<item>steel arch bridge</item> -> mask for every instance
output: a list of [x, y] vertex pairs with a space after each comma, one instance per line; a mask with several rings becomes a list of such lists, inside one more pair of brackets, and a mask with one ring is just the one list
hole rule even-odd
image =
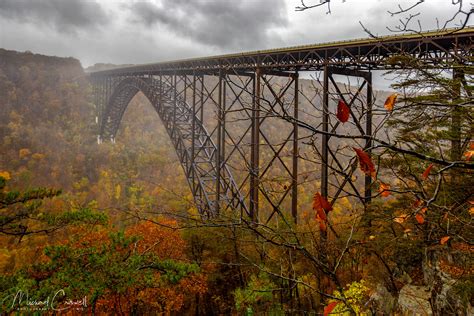
[[[99, 142], [110, 140], [114, 142], [122, 117], [130, 100], [140, 91], [147, 97], [160, 117], [174, 146], [185, 173], [198, 209], [203, 216], [214, 216], [229, 209], [256, 222], [267, 222], [290, 212], [296, 222], [300, 208], [298, 197], [300, 186], [311, 178], [310, 169], [300, 170], [302, 160], [308, 160], [302, 150], [309, 138], [315, 144], [304, 124], [312, 124], [322, 131], [316, 147], [320, 174], [312, 181], [320, 186], [321, 195], [330, 198], [332, 203], [342, 196], [349, 196], [366, 203], [371, 200], [371, 177], [354, 181], [355, 161], [345, 161], [331, 136], [342, 128], [334, 117], [334, 103], [330, 100], [343, 99], [351, 109], [351, 127], [343, 132], [360, 136], [371, 136], [373, 132], [373, 113], [372, 70], [396, 69], [408, 67], [398, 61], [400, 56], [414, 57], [426, 67], [451, 69], [457, 65], [473, 66], [473, 27], [461, 29], [346, 41], [156, 63], [96, 72], [91, 73], [99, 124]], [[302, 110], [299, 106], [303, 98], [314, 103], [301, 92], [299, 74], [305, 71], [313, 71], [323, 74], [321, 108], [315, 108], [316, 115]], [[335, 74], [358, 78], [355, 90], [350, 93], [344, 92], [334, 78]], [[370, 138], [362, 137], [363, 143], [357, 143], [369, 152], [372, 145]]]

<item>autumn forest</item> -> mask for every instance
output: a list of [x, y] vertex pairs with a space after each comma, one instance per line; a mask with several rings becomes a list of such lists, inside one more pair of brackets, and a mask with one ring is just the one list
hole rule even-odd
[[[472, 62], [428, 68], [420, 60], [409, 55], [397, 55], [385, 61], [393, 67], [382, 75], [391, 78], [391, 87], [373, 90], [373, 138], [352, 135], [358, 127], [355, 118], [365, 115], [360, 95], [369, 89], [340, 75], [330, 83], [329, 108], [332, 132], [320, 132], [325, 82], [313, 72], [296, 80], [300, 92], [280, 104], [299, 104], [299, 122], [290, 121], [285, 112], [274, 112], [275, 96], [288, 90], [288, 82], [295, 84], [294, 78], [263, 77], [262, 88], [262, 127], [260, 165], [263, 175], [256, 194], [251, 192], [250, 168], [240, 156], [251, 156], [246, 137], [237, 144], [237, 135], [251, 135], [248, 123], [239, 112], [228, 111], [228, 150], [237, 153], [226, 161], [244, 196], [258, 195], [259, 218], [250, 218], [228, 207], [217, 214], [202, 214], [196, 203], [171, 138], [148, 98], [141, 92], [133, 97], [124, 112], [115, 139], [98, 142], [99, 122], [92, 72], [121, 67], [113, 64], [98, 64], [84, 69], [78, 59], [0, 49], [0, 308], [2, 315], [42, 314], [51, 315], [337, 315], [473, 315], [474, 306], [474, 185], [473, 94], [474, 73]], [[332, 159], [329, 165], [326, 193], [322, 189], [321, 141], [323, 137], [331, 137]], [[293, 146], [283, 138], [299, 123], [298, 178], [291, 173]], [[202, 116], [210, 130], [216, 126], [220, 116], [210, 100], [204, 102]], [[249, 84], [229, 74], [228, 87], [242, 90]], [[220, 80], [211, 76], [203, 89], [211, 90]], [[292, 215], [292, 195], [299, 194], [293, 207], [299, 212]], [[251, 97], [242, 97], [243, 102], [254, 103]], [[183, 97], [193, 99], [190, 90]], [[278, 206], [271, 204], [282, 197]], [[208, 94], [217, 97], [217, 91]]]

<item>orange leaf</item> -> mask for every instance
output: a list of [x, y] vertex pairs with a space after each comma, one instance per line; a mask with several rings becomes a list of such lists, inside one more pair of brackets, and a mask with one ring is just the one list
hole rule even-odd
[[425, 214], [427, 212], [428, 208], [426, 207], [423, 208], [419, 211], [423, 214]]
[[373, 177], [375, 176], [375, 167], [370, 157], [366, 152], [361, 149], [353, 147], [353, 148], [356, 153], [357, 154], [361, 170], [366, 174]]
[[308, 211], [304, 211], [302, 215], [302, 217], [304, 220], [308, 220], [309, 216], [309, 212]]
[[466, 160], [470, 161], [472, 157], [473, 155], [474, 157], [474, 150], [470, 150], [465, 153], [464, 152], [464, 156], [466, 157]]
[[471, 159], [474, 155], [474, 142], [472, 141], [471, 141], [469, 146], [469, 150], [465, 153], [464, 152], [464, 156], [466, 157], [466, 160], [470, 161]]
[[320, 229], [321, 231], [325, 232], [327, 231], [327, 227], [325, 221], [318, 217], [317, 217], [319, 224]]
[[325, 198], [321, 196], [319, 192], [314, 193], [313, 202], [313, 211], [314, 209], [319, 217], [319, 218], [325, 221], [326, 219], [326, 213], [330, 212], [332, 210], [332, 206], [331, 205]]
[[450, 238], [450, 236], [444, 236], [446, 237], [442, 237], [440, 240], [440, 244], [443, 245], [447, 243], [447, 242]]
[[464, 155], [466, 158], [466, 160], [471, 160], [472, 156], [474, 156], [474, 141], [471, 141], [469, 144], [469, 148], [464, 154]]
[[394, 93], [387, 97], [387, 98], [384, 104], [385, 109], [389, 111], [392, 111], [398, 95], [397, 93]]
[[350, 110], [348, 106], [345, 101], [341, 100], [339, 100], [337, 109], [337, 113], [336, 115], [339, 120], [343, 123], [347, 122], [349, 118]]
[[382, 182], [380, 182], [379, 188], [379, 192], [381, 192], [381, 196], [383, 197], [387, 197], [392, 193], [388, 190], [390, 189], [390, 185]]
[[326, 316], [330, 314], [339, 303], [340, 302], [332, 302], [328, 304], [324, 309], [324, 316]]
[[432, 168], [433, 168], [433, 164], [430, 164], [425, 170], [422, 175], [422, 179], [425, 180], [427, 179], [429, 175]]
[[417, 213], [415, 216], [415, 217], [417, 221], [420, 225], [424, 223], [425, 221], [424, 217], [421, 213]]

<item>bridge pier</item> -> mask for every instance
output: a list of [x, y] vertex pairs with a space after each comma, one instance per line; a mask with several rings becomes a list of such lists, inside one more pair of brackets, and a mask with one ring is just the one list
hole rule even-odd
[[253, 90], [251, 132], [252, 130], [251, 141], [251, 147], [250, 176], [250, 216], [253, 222], [258, 222], [259, 194], [259, 150], [260, 142], [259, 137], [260, 109], [261, 87], [261, 69], [257, 67], [253, 83]]

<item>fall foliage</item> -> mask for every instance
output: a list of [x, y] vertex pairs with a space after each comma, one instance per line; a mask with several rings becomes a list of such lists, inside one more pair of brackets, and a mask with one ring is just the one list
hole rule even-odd
[[433, 169], [433, 164], [430, 164], [425, 170], [422, 175], [422, 179], [425, 180], [427, 179], [430, 174], [432, 167]]
[[384, 104], [385, 109], [389, 111], [392, 111], [394, 107], [394, 105], [397, 99], [398, 94], [396, 93], [394, 93], [387, 97], [387, 98]]
[[[58, 303], [87, 296], [88, 304], [82, 313], [111, 314], [311, 314], [338, 315], [400, 312], [397, 302], [408, 287], [428, 288], [438, 314], [457, 314], [472, 303], [473, 275], [470, 259], [472, 251], [473, 178], [471, 169], [463, 168], [459, 163], [471, 163], [473, 148], [471, 139], [472, 109], [468, 92], [453, 96], [462, 80], [446, 78], [446, 73], [426, 73], [421, 66], [394, 87], [397, 92], [373, 101], [378, 136], [388, 145], [370, 144], [365, 135], [352, 138], [345, 133], [355, 126], [350, 118], [365, 112], [357, 104], [335, 99], [329, 104], [334, 126], [339, 125], [343, 130], [334, 132], [331, 140], [343, 155], [340, 172], [330, 165], [331, 178], [337, 172], [342, 173], [342, 180], [330, 182], [327, 194], [321, 188], [318, 165], [310, 161], [319, 154], [319, 134], [302, 134], [302, 141], [312, 144], [314, 151], [304, 153], [297, 179], [298, 209], [306, 210], [295, 220], [277, 211], [269, 221], [252, 222], [247, 217], [237, 221], [234, 209], [223, 210], [219, 218], [202, 218], [198, 214], [184, 174], [161, 122], [147, 100], [139, 93], [125, 111], [116, 144], [96, 144], [95, 114], [90, 83], [77, 60], [0, 51], [1, 123], [0, 188], [1, 228], [0, 243], [1, 295], [7, 298], [19, 289], [32, 293], [34, 299], [43, 299], [60, 288], [66, 291]], [[260, 182], [261, 191], [276, 196], [288, 190], [293, 180], [281, 176], [290, 164], [288, 148], [281, 146], [281, 157], [262, 145], [260, 172], [269, 172], [269, 180]], [[263, 134], [270, 139], [284, 130], [276, 117], [262, 119]], [[308, 120], [321, 105], [300, 99], [301, 121]], [[249, 176], [243, 161], [233, 163], [236, 180]], [[261, 192], [260, 211], [269, 213], [279, 208], [265, 200]], [[206, 117], [214, 116], [212, 103], [206, 103]], [[16, 313], [9, 305], [3, 304], [2, 313]], [[355, 194], [368, 191], [370, 203]], [[301, 80], [300, 84], [309, 90], [315, 83]], [[450, 122], [462, 117], [459, 131]], [[417, 63], [397, 55], [397, 62]], [[467, 74], [465, 81], [469, 91], [473, 79]], [[248, 126], [237, 132], [248, 136]], [[289, 209], [290, 205], [284, 201], [279, 209]], [[440, 299], [440, 292], [446, 294], [445, 305]], [[367, 188], [364, 181], [369, 177], [373, 179]], [[389, 301], [394, 303], [388, 311], [384, 309]], [[342, 186], [351, 179], [353, 187]]]
[[343, 100], [339, 100], [338, 102], [337, 113], [336, 115], [340, 122], [341, 121], [343, 123], [347, 122], [349, 118], [350, 112], [350, 110], [347, 104]]
[[358, 158], [361, 171], [370, 176], [374, 177], [375, 175], [375, 167], [368, 153], [359, 148], [353, 148], [356, 153]]

